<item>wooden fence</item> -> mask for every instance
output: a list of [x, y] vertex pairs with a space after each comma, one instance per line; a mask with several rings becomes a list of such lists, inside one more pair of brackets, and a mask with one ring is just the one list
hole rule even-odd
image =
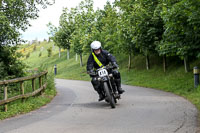
[[[2, 100], [0, 100], [0, 106], [3, 105], [4, 107], [5, 112], [7, 112], [8, 108], [7, 104], [11, 102], [15, 101], [19, 99], [22, 99], [22, 102], [24, 102], [24, 99], [29, 97], [37, 95], [39, 93], [43, 94], [42, 93], [45, 88], [46, 88], [47, 84], [46, 82], [47, 76], [48, 71], [43, 71], [45, 72], [42, 72], [38, 74], [26, 77], [18, 78], [10, 80], [8, 80], [0, 81], [0, 86], [3, 86], [4, 94], [4, 99]], [[18, 84], [16, 83], [20, 83], [20, 90], [21, 94], [19, 95], [8, 98], [8, 85], [11, 84]], [[27, 88], [24, 88], [24, 81], [29, 81], [27, 80], [32, 80], [32, 92], [28, 93], [25, 94], [25, 89]], [[36, 87], [35, 82], [38, 77], [39, 79], [39, 88], [36, 89]]]

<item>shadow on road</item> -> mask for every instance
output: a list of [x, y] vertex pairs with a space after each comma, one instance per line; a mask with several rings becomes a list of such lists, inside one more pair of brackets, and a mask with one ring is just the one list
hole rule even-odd
[[108, 108], [108, 109], [111, 108], [109, 103], [107, 103], [103, 101], [101, 102], [97, 102], [83, 103], [77, 103], [72, 105], [72, 107], [80, 107], [94, 109], [100, 109], [105, 108], [103, 109]]

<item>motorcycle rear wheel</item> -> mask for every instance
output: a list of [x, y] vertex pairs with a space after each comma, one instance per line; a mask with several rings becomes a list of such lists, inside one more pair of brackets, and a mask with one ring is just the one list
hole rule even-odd
[[108, 83], [106, 82], [104, 82], [104, 88], [106, 96], [110, 104], [111, 108], [115, 108], [115, 101], [113, 95], [111, 95], [111, 93], [109, 89]]

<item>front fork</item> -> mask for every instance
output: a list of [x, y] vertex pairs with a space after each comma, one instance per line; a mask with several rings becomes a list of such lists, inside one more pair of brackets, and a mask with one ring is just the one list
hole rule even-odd
[[112, 88], [111, 87], [112, 92], [111, 92], [115, 99], [121, 99], [121, 97], [119, 93], [118, 95], [117, 86], [113, 78], [113, 77], [109, 80], [109, 84]]
[[[116, 91], [114, 90], [116, 90], [114, 86], [113, 87], [113, 82], [112, 81], [114, 80], [111, 81], [110, 77], [103, 77], [101, 80], [101, 86], [103, 86], [104, 82], [107, 82], [108, 84], [108, 86], [111, 92], [112, 95], [114, 91], [115, 93]], [[103, 88], [102, 87], [102, 89], [103, 89]]]
[[117, 93], [117, 90], [116, 85], [113, 78], [109, 79], [108, 81], [111, 93], [114, 97], [116, 99], [120, 99], [120, 94]]
[[[117, 92], [117, 90], [115, 82], [113, 78], [114, 77], [104, 77], [102, 80], [101, 84], [102, 84], [101, 86], [103, 86], [104, 81], [105, 82], [109, 83], [108, 84], [109, 90], [110, 88], [111, 96], [112, 94], [115, 98], [120, 99], [120, 96]], [[102, 88], [102, 89], [103, 89], [104, 88]]]

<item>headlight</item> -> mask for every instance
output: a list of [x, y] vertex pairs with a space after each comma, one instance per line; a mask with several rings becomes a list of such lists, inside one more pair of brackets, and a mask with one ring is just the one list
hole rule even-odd
[[113, 77], [113, 74], [109, 74], [109, 77]]
[[102, 78], [98, 77], [98, 81], [102, 80], [100, 79]]

